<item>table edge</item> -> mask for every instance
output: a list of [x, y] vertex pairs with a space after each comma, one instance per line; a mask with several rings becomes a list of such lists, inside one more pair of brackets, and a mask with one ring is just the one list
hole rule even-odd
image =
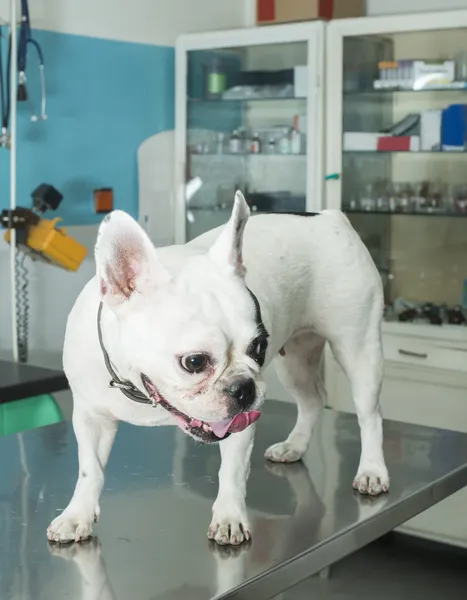
[[337, 533], [322, 542], [317, 546], [309, 549], [283, 563], [255, 576], [229, 591], [217, 596], [212, 600], [249, 600], [253, 597], [257, 600], [270, 600], [325, 568], [360, 549], [463, 488], [467, 486], [467, 463], [450, 473], [429, 484], [424, 488], [411, 494], [398, 504], [389, 507], [361, 522], [352, 525], [342, 533]]

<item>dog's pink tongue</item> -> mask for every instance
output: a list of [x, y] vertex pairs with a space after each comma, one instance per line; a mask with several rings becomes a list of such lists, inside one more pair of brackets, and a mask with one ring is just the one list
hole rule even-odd
[[219, 438], [224, 438], [227, 432], [233, 433], [242, 431], [259, 418], [261, 413], [258, 411], [252, 411], [245, 413], [240, 413], [233, 418], [214, 423], [210, 423], [213, 433]]

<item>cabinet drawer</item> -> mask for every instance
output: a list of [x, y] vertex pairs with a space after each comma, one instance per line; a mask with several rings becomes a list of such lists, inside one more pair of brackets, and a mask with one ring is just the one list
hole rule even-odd
[[[397, 365], [389, 363], [385, 366], [385, 372], [380, 399], [384, 418], [386, 419], [445, 429], [467, 432], [467, 376], [448, 371]], [[332, 409], [355, 413], [349, 382], [340, 368], [331, 356], [326, 357], [326, 385], [328, 392], [328, 404]]]
[[408, 521], [399, 528], [400, 531], [425, 538], [462, 547], [467, 548], [467, 519], [465, 519], [467, 503], [467, 487], [456, 493]]
[[467, 348], [452, 345], [448, 342], [420, 339], [403, 336], [384, 336], [383, 341], [385, 360], [409, 365], [448, 370], [467, 373]]

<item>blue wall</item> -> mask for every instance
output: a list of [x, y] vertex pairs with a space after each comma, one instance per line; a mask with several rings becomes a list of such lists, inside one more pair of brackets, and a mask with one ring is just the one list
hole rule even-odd
[[[114, 208], [120, 208], [138, 216], [137, 150], [143, 140], [156, 133], [174, 128], [174, 49], [170, 47], [137, 44], [35, 30], [34, 35], [41, 45], [45, 56], [49, 119], [43, 123], [31, 123], [27, 105], [18, 104], [18, 205], [31, 206], [30, 192], [41, 183], [50, 183], [63, 193], [64, 199], [58, 213], [68, 225], [99, 223], [103, 216], [94, 214], [93, 189], [101, 187], [114, 187]], [[6, 208], [9, 203], [9, 156], [6, 150], [0, 148], [0, 208]], [[40, 104], [40, 89], [36, 57], [31, 49], [28, 56], [28, 86], [36, 111]]]

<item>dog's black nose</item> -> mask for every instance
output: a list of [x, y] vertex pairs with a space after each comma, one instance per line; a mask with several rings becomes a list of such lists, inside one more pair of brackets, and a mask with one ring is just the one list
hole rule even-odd
[[239, 379], [232, 381], [225, 391], [231, 397], [236, 400], [239, 405], [243, 408], [246, 408], [252, 405], [256, 397], [256, 388], [254, 380], [250, 378], [251, 379]]

